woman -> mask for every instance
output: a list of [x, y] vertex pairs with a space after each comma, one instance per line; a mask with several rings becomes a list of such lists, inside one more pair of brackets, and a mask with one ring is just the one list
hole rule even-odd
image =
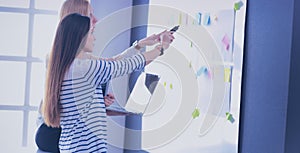
[[[66, 0], [63, 4], [60, 13], [60, 19], [62, 19], [66, 16], [73, 13], [78, 13], [82, 15], [90, 17], [92, 27], [95, 27], [95, 25], [98, 21], [93, 12], [93, 9], [88, 0]], [[145, 47], [146, 46], [151, 46], [159, 42], [160, 34], [154, 34], [150, 36], [143, 39], [139, 41], [136, 41], [135, 46], [133, 46], [129, 48], [122, 53], [111, 58], [104, 60], [112, 60], [121, 59], [125, 57], [131, 56], [135, 54], [140, 52], [140, 49]], [[105, 103], [107, 107], [110, 105], [114, 102], [115, 98], [113, 94], [109, 93], [107, 95], [103, 95], [105, 99]], [[102, 85], [105, 87], [106, 84]], [[100, 57], [96, 57], [94, 58], [98, 58]]]
[[[59, 149], [58, 144], [61, 132], [61, 128], [59, 127], [50, 127], [45, 124], [43, 116], [41, 114], [41, 109], [42, 102], [41, 102], [39, 110], [39, 114], [37, 122], [38, 126], [38, 128], [36, 132], [35, 139], [36, 144], [40, 150], [55, 153], [59, 153]], [[93, 27], [97, 21], [92, 12], [91, 6], [87, 0], [66, 0], [63, 4], [60, 13], [60, 20], [61, 20], [66, 16], [73, 13], [78, 13], [86, 16], [90, 16]], [[104, 96], [105, 105], [108, 106], [114, 102], [114, 96], [111, 94], [107, 94], [109, 95]], [[46, 64], [47, 66], [48, 60], [48, 59], [47, 57]]]
[[162, 43], [156, 46], [154, 49], [144, 53], [139, 53], [131, 57], [113, 61], [108, 61], [95, 59], [90, 53], [93, 49], [93, 43], [95, 39], [92, 33], [94, 29], [90, 27], [90, 18], [76, 14], [72, 14], [65, 17], [58, 26], [48, 67], [45, 92], [45, 100], [43, 104], [43, 113], [46, 124], [51, 127], [62, 127], [61, 136], [59, 142], [59, 147], [61, 152], [107, 152], [106, 131], [106, 111], [104, 101], [100, 96], [101, 92], [100, 85], [114, 78], [130, 73], [135, 70], [143, 68], [147, 64], [160, 55], [163, 55], [163, 51], [168, 48], [173, 39], [172, 33], [166, 31], [161, 34]]
[[[40, 150], [51, 152], [59, 152], [58, 143], [61, 132], [61, 128], [48, 127], [44, 122], [43, 118], [41, 114], [39, 114], [38, 123], [38, 129], [36, 133], [35, 140], [37, 145]], [[66, 16], [72, 13], [78, 13], [85, 16], [89, 16], [91, 20], [91, 24], [93, 28], [94, 27], [97, 21], [96, 17], [94, 16], [92, 8], [90, 4], [87, 0], [66, 0], [63, 4], [60, 13], [60, 19], [62, 19]], [[160, 34], [154, 35], [156, 34], [153, 35], [145, 38], [141, 40], [134, 46], [132, 46], [119, 55], [116, 56], [109, 60], [111, 60], [120, 59], [131, 56], [135, 54], [139, 53], [139, 49], [144, 47], [147, 45], [153, 45], [159, 42], [160, 40]], [[109, 106], [113, 103], [115, 99], [113, 94], [109, 93], [108, 95], [100, 95], [102, 99], [103, 98], [104, 98], [105, 106]], [[92, 57], [97, 59], [99, 58], [97, 57]], [[40, 108], [39, 111], [40, 113]]]
[[[60, 19], [62, 19], [66, 16], [73, 13], [78, 13], [82, 15], [90, 17], [92, 27], [94, 28], [96, 23], [98, 21], [93, 12], [93, 9], [88, 0], [66, 0], [63, 4], [60, 13]], [[143, 48], [146, 46], [151, 46], [159, 42], [160, 36], [160, 34], [154, 34], [141, 40], [136, 42], [135, 46], [133, 46], [129, 48], [122, 53], [112, 58], [106, 59], [104, 60], [112, 60], [121, 59], [139, 53], [141, 48]], [[106, 106], [110, 105], [114, 102], [115, 98], [113, 94], [109, 93], [107, 95], [103, 95], [104, 97]], [[98, 57], [93, 57], [96, 58], [100, 58]]]

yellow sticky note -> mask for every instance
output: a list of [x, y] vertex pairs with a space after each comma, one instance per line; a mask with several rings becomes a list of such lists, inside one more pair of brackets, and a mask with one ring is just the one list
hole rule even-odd
[[180, 12], [179, 17], [179, 23], [181, 26], [182, 20], [182, 14]]
[[164, 87], [166, 87], [166, 82], [164, 82]]
[[230, 82], [231, 76], [231, 69], [229, 68], [225, 68], [224, 71], [224, 81], [226, 82]]
[[171, 83], [170, 85], [170, 89], [173, 89], [173, 85]]

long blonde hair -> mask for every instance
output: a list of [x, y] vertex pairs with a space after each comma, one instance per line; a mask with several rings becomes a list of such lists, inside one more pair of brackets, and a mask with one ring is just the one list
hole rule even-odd
[[85, 16], [89, 16], [90, 15], [89, 8], [89, 1], [87, 0], [67, 0], [63, 3], [60, 13], [60, 18], [61, 20], [68, 15], [74, 13], [78, 13]]
[[97, 19], [92, 12], [92, 9], [89, 1], [87, 0], [66, 0], [63, 4], [60, 11], [60, 20], [61, 20], [66, 16], [73, 13], [78, 13], [84, 16], [86, 16], [90, 17], [91, 23], [93, 28], [98, 20]]

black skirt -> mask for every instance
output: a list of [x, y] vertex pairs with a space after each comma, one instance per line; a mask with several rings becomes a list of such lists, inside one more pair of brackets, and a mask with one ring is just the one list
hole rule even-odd
[[43, 151], [54, 153], [59, 153], [59, 147], [58, 147], [60, 135], [61, 133], [61, 128], [55, 128], [49, 127], [45, 124], [43, 123], [38, 129], [36, 133], [35, 140], [36, 143], [39, 149]]

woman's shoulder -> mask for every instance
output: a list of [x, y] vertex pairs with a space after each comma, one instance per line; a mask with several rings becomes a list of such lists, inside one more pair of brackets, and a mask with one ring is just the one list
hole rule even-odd
[[72, 64], [70, 65], [76, 68], [84, 68], [88, 66], [92, 65], [93, 61], [89, 59], [85, 59], [75, 58]]
[[87, 75], [88, 74], [93, 74], [96, 69], [97, 71], [97, 67], [102, 64], [100, 60], [88, 59], [78, 59], [76, 58], [71, 65], [69, 71], [69, 73], [72, 73], [71, 77], [83, 77]]

